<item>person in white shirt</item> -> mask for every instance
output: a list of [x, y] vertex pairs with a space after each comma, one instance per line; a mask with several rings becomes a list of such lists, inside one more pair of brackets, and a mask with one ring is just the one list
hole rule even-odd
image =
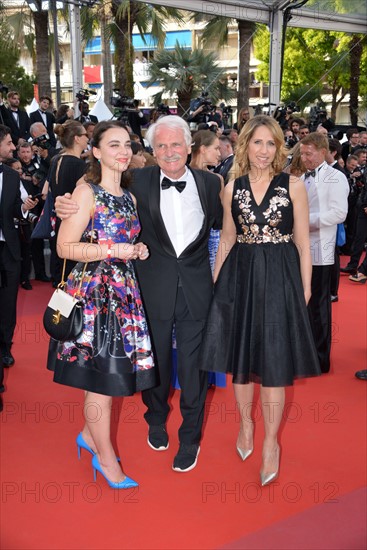
[[319, 358], [321, 371], [326, 374], [330, 369], [331, 329], [331, 313], [330, 286], [331, 276], [334, 259], [337, 225], [345, 220], [348, 209], [348, 199], [349, 187], [346, 176], [326, 163], [326, 158], [329, 148], [327, 137], [318, 132], [314, 132], [303, 138], [300, 143], [301, 159], [307, 170], [304, 176], [305, 187], [308, 195], [311, 255], [313, 267], [311, 289], [312, 295], [308, 306], [312, 328]]

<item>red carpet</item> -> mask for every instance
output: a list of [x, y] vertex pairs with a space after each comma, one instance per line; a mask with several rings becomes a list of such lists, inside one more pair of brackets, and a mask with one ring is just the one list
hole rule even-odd
[[112, 491], [100, 476], [93, 482], [90, 455], [82, 452], [81, 461], [77, 459], [75, 438], [82, 425], [82, 391], [53, 384], [51, 373], [46, 370], [47, 339], [42, 328], [42, 314], [52, 290], [49, 285], [35, 282], [33, 291], [20, 290], [18, 323], [13, 350], [16, 360], [15, 367], [7, 370], [3, 412], [0, 416], [1, 438], [1, 526], [0, 545], [3, 550], [94, 549], [209, 549], [224, 548], [249, 549], [304, 549], [362, 550], [366, 548], [366, 495], [363, 491], [366, 481], [366, 383], [354, 378], [355, 371], [366, 367], [367, 285], [355, 285], [342, 276], [338, 303], [333, 304], [333, 344], [331, 373], [318, 378], [300, 381], [287, 390], [287, 403], [280, 438], [282, 450], [280, 476], [275, 484], [261, 489], [258, 483], [263, 429], [259, 404], [255, 406], [256, 420], [255, 451], [249, 460], [242, 464], [235, 451], [238, 422], [230, 380], [227, 388], [209, 391], [205, 432], [197, 468], [186, 474], [178, 474], [170, 468], [177, 449], [177, 431], [180, 421], [177, 390], [172, 397], [173, 410], [168, 423], [170, 446], [167, 452], [155, 453], [146, 445], [147, 427], [143, 417], [144, 409], [140, 396], [114, 400], [114, 439], [126, 473], [139, 481], [140, 488], [126, 491]]

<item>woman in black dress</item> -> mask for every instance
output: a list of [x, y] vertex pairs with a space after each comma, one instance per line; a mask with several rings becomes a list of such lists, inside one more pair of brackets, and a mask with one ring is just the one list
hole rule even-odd
[[[87, 132], [81, 123], [75, 120], [69, 120], [62, 124], [56, 125], [55, 129], [55, 133], [58, 137], [63, 149], [60, 155], [53, 157], [47, 179], [54, 199], [58, 196], [73, 192], [78, 182], [86, 172], [86, 162], [80, 158], [82, 153], [88, 147], [88, 139]], [[57, 255], [56, 246], [56, 241], [61, 221], [57, 217], [54, 239], [50, 239], [51, 257], [51, 268], [54, 286], [56, 287], [61, 281], [62, 266], [63, 262]], [[76, 263], [68, 260], [66, 266], [65, 275], [66, 278]]]
[[306, 308], [311, 292], [311, 263], [307, 196], [302, 182], [297, 178], [282, 172], [286, 155], [282, 131], [276, 121], [270, 117], [259, 115], [246, 122], [239, 137], [234, 164], [234, 181], [229, 182], [224, 191], [224, 219], [214, 273], [215, 289], [204, 338], [202, 352], [202, 369], [232, 373], [236, 401], [241, 414], [241, 424], [236, 447], [241, 460], [246, 460], [253, 452], [254, 425], [251, 415], [255, 382], [259, 383], [265, 431], [262, 454], [261, 484], [265, 485], [275, 480], [278, 474], [280, 451], [277, 437], [285, 400], [285, 386], [292, 385], [295, 378], [320, 374], [317, 357]]

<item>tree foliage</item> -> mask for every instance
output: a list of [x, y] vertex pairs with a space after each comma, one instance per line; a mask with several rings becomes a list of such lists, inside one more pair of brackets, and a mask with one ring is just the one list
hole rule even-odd
[[[294, 100], [303, 108], [321, 98], [321, 94], [332, 94], [332, 118], [335, 117], [337, 107], [350, 89], [351, 61], [350, 57], [351, 43], [351, 35], [334, 31], [322, 31], [310, 29], [288, 28], [286, 34], [281, 95], [282, 100]], [[257, 72], [257, 79], [267, 82], [269, 78], [269, 43], [270, 39], [268, 30], [263, 26], [257, 34], [254, 41], [254, 49], [255, 57], [261, 62]], [[364, 44], [361, 56], [361, 71], [359, 79], [359, 95], [364, 95], [367, 90], [367, 50]]]
[[33, 97], [33, 87], [32, 78], [26, 74], [25, 69], [19, 65], [20, 55], [20, 51], [14, 40], [12, 30], [8, 24], [4, 16], [0, 13], [0, 57], [1, 61], [0, 66], [0, 81], [10, 89], [8, 90], [15, 90], [19, 92], [21, 99], [22, 105], [24, 105], [31, 102]]
[[181, 46], [177, 41], [174, 50], [162, 50], [158, 52], [150, 66], [150, 77], [147, 86], [158, 85], [164, 89], [154, 96], [156, 105], [162, 101], [162, 97], [165, 92], [171, 96], [177, 95], [178, 101], [178, 113], [182, 115], [189, 110], [190, 100], [204, 91], [208, 93], [214, 104], [221, 99], [229, 101], [236, 93], [229, 87], [223, 71], [216, 61], [217, 57], [215, 52], [208, 53], [198, 49], [192, 51]]

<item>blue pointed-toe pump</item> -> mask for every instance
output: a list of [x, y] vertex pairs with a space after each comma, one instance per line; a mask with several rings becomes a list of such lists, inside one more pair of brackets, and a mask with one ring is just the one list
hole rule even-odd
[[127, 476], [126, 476], [124, 480], [120, 482], [113, 482], [107, 478], [100, 465], [98, 459], [97, 455], [94, 454], [92, 460], [92, 464], [94, 475], [94, 481], [96, 481], [96, 477], [97, 471], [100, 472], [107, 482], [110, 487], [114, 489], [127, 489], [131, 488], [138, 487], [138, 483], [133, 480]]

